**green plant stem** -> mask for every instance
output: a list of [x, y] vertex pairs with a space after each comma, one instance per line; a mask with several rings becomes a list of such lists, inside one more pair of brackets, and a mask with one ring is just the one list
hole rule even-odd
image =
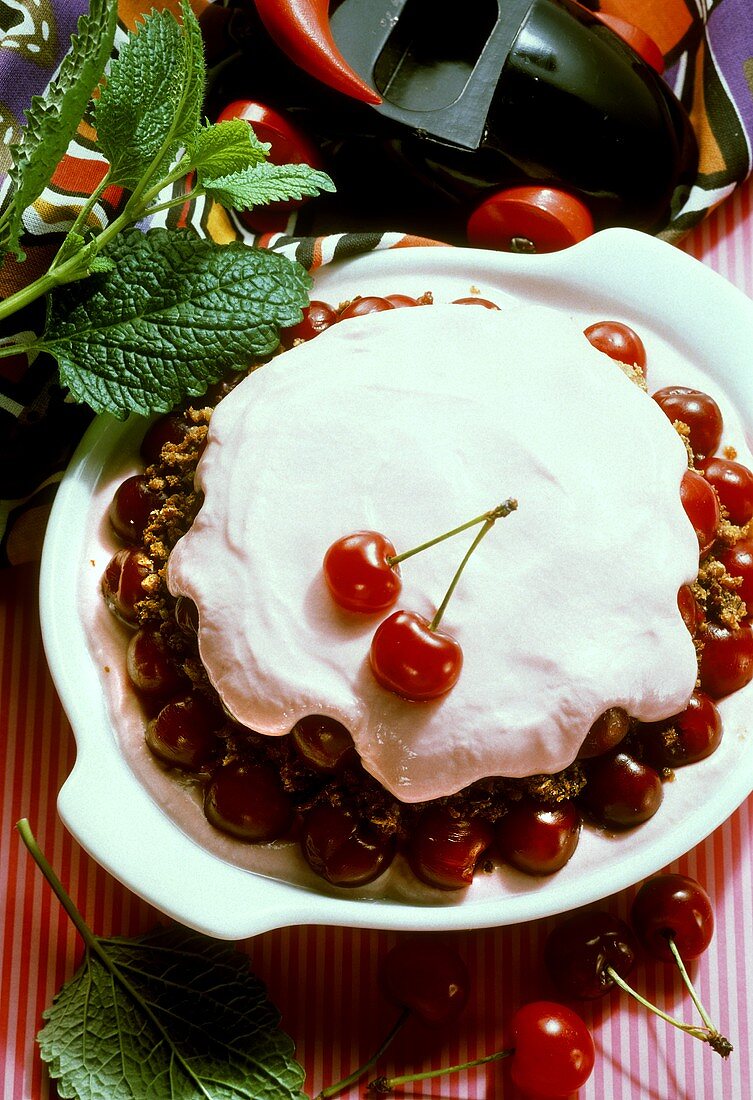
[[396, 1076], [391, 1078], [380, 1077], [370, 1082], [367, 1087], [371, 1092], [384, 1094], [399, 1086], [460, 1072], [512, 1056], [515, 1052], [515, 1048], [510, 1048], [468, 1062], [438, 1070], [432, 1070], [419, 1073]]
[[499, 510], [503, 505], [498, 506], [460, 525], [407, 551], [388, 557], [387, 562], [391, 568], [415, 555], [480, 523], [489, 521], [490, 517], [498, 518]]
[[205, 194], [204, 188], [197, 186], [192, 189], [179, 196], [154, 206], [147, 207], [144, 212], [144, 217], [149, 217], [158, 213], [181, 206], [186, 203]]
[[80, 209], [60, 248], [51, 263], [48, 271], [52, 272], [57, 268], [60, 257], [70, 236], [86, 226], [89, 215], [104, 191], [110, 185], [111, 171], [109, 167], [104, 177]]
[[410, 1010], [406, 1007], [399, 1016], [390, 1030], [378, 1048], [368, 1061], [363, 1064], [345, 1078], [322, 1090], [314, 1100], [329, 1100], [354, 1084], [370, 1070], [382, 1056], [397, 1034], [405, 1024], [410, 1015]]
[[727, 1057], [733, 1048], [729, 1042], [711, 1025], [701, 1028], [678, 1019], [668, 1014], [646, 999], [632, 987], [611, 967], [607, 966], [605, 971], [621, 989], [652, 1013], [671, 1025], [691, 1036], [709, 1044], [712, 1048], [723, 1057]]
[[478, 545], [498, 519], [505, 517], [517, 509], [517, 500], [509, 499], [488, 513], [483, 525], [462, 560], [451, 582], [449, 587], [428, 628], [432, 631], [437, 630], [447, 606], [468, 561]]
[[98, 937], [91, 931], [40, 848], [32, 832], [28, 820], [24, 818], [17, 822], [16, 828], [29, 852], [82, 938], [88, 951], [96, 955], [100, 962], [133, 1000], [173, 1051], [175, 1057], [190, 1080], [204, 1091], [186, 1059], [175, 1048], [163, 1025], [150, 1007], [119, 968], [114, 964]]

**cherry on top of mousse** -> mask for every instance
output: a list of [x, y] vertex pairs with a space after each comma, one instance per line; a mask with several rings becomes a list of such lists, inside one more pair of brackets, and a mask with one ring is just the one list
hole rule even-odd
[[381, 623], [374, 635], [368, 660], [375, 678], [381, 686], [410, 701], [425, 701], [441, 697], [454, 686], [460, 676], [463, 660], [462, 649], [456, 639], [438, 629], [445, 610], [466, 565], [475, 549], [497, 520], [507, 516], [518, 508], [517, 501], [510, 498], [486, 512], [403, 553], [397, 554], [393, 545], [384, 535], [373, 531], [359, 531], [343, 537], [330, 546], [324, 557], [323, 567], [326, 583], [334, 601], [346, 610], [362, 613], [373, 613], [385, 610], [395, 603], [401, 590], [400, 563], [474, 526], [483, 525], [462, 560], [439, 607], [431, 621], [414, 611], [398, 610]]

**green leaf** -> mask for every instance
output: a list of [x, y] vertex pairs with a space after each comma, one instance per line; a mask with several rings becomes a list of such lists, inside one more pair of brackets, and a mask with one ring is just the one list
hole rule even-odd
[[188, 151], [190, 167], [197, 170], [201, 182], [205, 176], [212, 177], [228, 175], [264, 162], [269, 152], [270, 144], [259, 142], [249, 123], [239, 119], [233, 119], [214, 124], [207, 124], [198, 131]]
[[83, 115], [92, 92], [101, 78], [112, 51], [117, 21], [117, 0], [91, 0], [88, 14], [82, 15], [78, 23], [78, 33], [72, 37], [70, 50], [63, 61], [56, 79], [51, 82], [44, 96], [34, 96], [26, 115], [26, 125], [19, 143], [12, 148], [13, 163], [9, 173], [14, 187], [4, 238], [7, 247], [21, 255], [19, 239], [23, 229], [22, 217], [24, 210], [36, 200], [49, 182], [57, 165], [65, 153]]
[[38, 1036], [42, 1059], [47, 1063], [61, 1097], [84, 1100], [299, 1100], [305, 1072], [294, 1058], [293, 1042], [279, 1027], [279, 1014], [268, 999], [262, 983], [251, 973], [247, 958], [226, 945], [177, 926], [156, 928], [137, 938], [96, 939], [105, 959], [88, 949], [84, 962], [44, 1014], [46, 1024]]
[[317, 195], [322, 191], [335, 191], [335, 185], [327, 174], [303, 164], [276, 165], [266, 162], [222, 177], [202, 180], [206, 193], [223, 205], [239, 209], [246, 209], [271, 202]]
[[88, 403], [97, 412], [108, 411], [118, 417], [135, 412], [167, 411], [186, 394], [198, 395], [230, 369], [243, 367], [253, 358], [271, 353], [278, 346], [278, 329], [298, 322], [312, 280], [301, 266], [278, 254], [234, 242], [224, 245], [198, 238], [191, 231], [155, 229], [145, 234], [133, 228], [119, 235], [104, 254], [115, 264], [113, 271], [62, 287], [51, 294], [45, 333], [34, 346], [58, 358], [61, 382], [69, 387], [74, 398]]
[[111, 165], [113, 183], [133, 190], [152, 167], [151, 176], [166, 170], [179, 148], [190, 144], [200, 125], [205, 79], [205, 68], [200, 28], [190, 8], [184, 1], [182, 25], [169, 11], [151, 12], [135, 35], [131, 35], [110, 68], [108, 79], [93, 109], [99, 146]]

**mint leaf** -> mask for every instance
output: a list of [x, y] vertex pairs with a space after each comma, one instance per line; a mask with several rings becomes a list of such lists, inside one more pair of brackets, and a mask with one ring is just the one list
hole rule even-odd
[[191, 231], [155, 229], [145, 234], [133, 228], [119, 235], [104, 254], [115, 265], [112, 270], [60, 288], [50, 295], [45, 333], [32, 346], [49, 352], [58, 359], [61, 381], [77, 400], [88, 402], [93, 409], [123, 418], [129, 412], [167, 411], [185, 394], [199, 394], [231, 368], [242, 368], [250, 359], [271, 353], [278, 345], [278, 329], [298, 322], [312, 280], [302, 267], [280, 255], [234, 242], [224, 245], [198, 238]]
[[89, 1100], [196, 1100], [199, 1096], [208, 1100], [299, 1100], [305, 1072], [295, 1060], [293, 1042], [279, 1027], [279, 1014], [268, 999], [262, 983], [249, 970], [248, 959], [224, 944], [177, 926], [157, 928], [136, 938], [96, 939], [102, 953], [88, 949], [83, 964], [44, 1013], [46, 1024], [38, 1037], [42, 1059], [48, 1063], [60, 1096]]
[[240, 209], [246, 209], [271, 202], [313, 196], [322, 191], [335, 191], [335, 185], [327, 174], [303, 164], [276, 165], [266, 162], [220, 177], [203, 180], [203, 186], [210, 196], [223, 205]]
[[205, 79], [205, 68], [200, 28], [190, 8], [184, 1], [182, 9], [183, 21], [180, 25], [169, 11], [152, 11], [136, 33], [130, 36], [111, 66], [107, 82], [93, 108], [99, 146], [111, 165], [113, 183], [133, 190], [152, 167], [155, 174], [166, 169], [180, 147], [188, 145], [199, 128]]
[[36, 200], [49, 182], [57, 165], [65, 153], [83, 115], [92, 92], [101, 77], [112, 51], [117, 21], [117, 0], [91, 0], [89, 12], [79, 18], [77, 34], [72, 36], [71, 49], [62, 62], [57, 78], [51, 82], [44, 96], [34, 96], [26, 115], [26, 125], [19, 143], [12, 148], [13, 163], [9, 173], [14, 188], [4, 227], [3, 246], [22, 256], [19, 239], [23, 229], [22, 217], [24, 210]]
[[214, 177], [231, 174], [265, 161], [270, 149], [269, 144], [260, 142], [247, 122], [240, 119], [233, 119], [214, 124], [205, 124], [196, 134], [188, 150], [189, 168], [196, 168], [201, 182], [205, 176]]

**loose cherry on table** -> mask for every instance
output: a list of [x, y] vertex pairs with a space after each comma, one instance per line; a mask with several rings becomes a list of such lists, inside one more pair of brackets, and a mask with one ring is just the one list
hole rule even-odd
[[696, 389], [677, 386], [663, 387], [653, 394], [652, 398], [672, 422], [680, 421], [688, 427], [690, 444], [695, 456], [712, 456], [719, 447], [723, 430], [723, 420], [721, 411], [716, 401], [707, 394]]
[[389, 951], [380, 966], [381, 985], [386, 996], [400, 1007], [401, 1011], [392, 1027], [373, 1055], [363, 1064], [345, 1078], [321, 1091], [314, 1100], [328, 1100], [356, 1083], [376, 1064], [397, 1034], [412, 1016], [430, 1028], [444, 1026], [458, 1018], [467, 1002], [470, 980], [466, 964], [453, 947], [443, 941], [426, 936], [413, 936], [401, 941]]
[[595, 1060], [595, 1050], [592, 1036], [581, 1017], [569, 1007], [550, 1001], [536, 1001], [524, 1005], [515, 1012], [510, 1021], [511, 1046], [493, 1054], [442, 1070], [375, 1079], [367, 1086], [372, 1093], [387, 1094], [397, 1087], [462, 1071], [495, 1061], [509, 1058], [512, 1081], [527, 1097], [554, 1100], [569, 1097], [583, 1086], [591, 1075]]
[[[544, 954], [546, 968], [559, 992], [570, 998], [594, 1000], [617, 986], [653, 1013], [679, 1029], [705, 1042], [725, 1058], [733, 1048], [708, 1018], [687, 975], [681, 956], [689, 959], [698, 957], [708, 947], [713, 930], [713, 915], [708, 895], [698, 883], [681, 875], [662, 874], [646, 881], [637, 893], [631, 912], [632, 928], [619, 918], [607, 912], [588, 910], [572, 914], [555, 927], [547, 939]], [[625, 980], [635, 966], [638, 942], [656, 958], [677, 963], [684, 981], [703, 1020], [704, 1027], [688, 1024], [669, 1015], [644, 998]]]
[[646, 351], [642, 340], [634, 330], [622, 322], [610, 321], [599, 321], [584, 329], [584, 335], [595, 348], [615, 360], [638, 367], [641, 372], [645, 374], [647, 361]]

